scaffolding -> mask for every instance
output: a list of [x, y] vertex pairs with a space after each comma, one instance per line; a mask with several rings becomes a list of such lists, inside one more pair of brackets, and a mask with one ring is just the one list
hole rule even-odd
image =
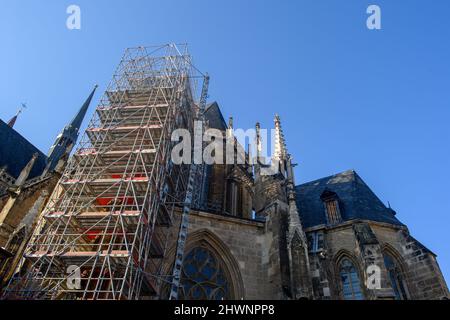
[[165, 282], [171, 283], [172, 279], [162, 274], [169, 232], [175, 210], [186, 206], [186, 190], [190, 189], [189, 181], [200, 180], [190, 178], [191, 164], [174, 165], [171, 160], [171, 151], [174, 144], [170, 137], [175, 128], [184, 128], [193, 133], [194, 119], [198, 117], [201, 103], [194, 103], [200, 93], [200, 100], [206, 99], [206, 92], [199, 93], [202, 86], [197, 84], [201, 79], [208, 80], [193, 65], [186, 45], [169, 44], [155, 47], [141, 47], [127, 49], [79, 144], [44, 211], [23, 256], [30, 265], [25, 274], [14, 277], [4, 292], [10, 298], [31, 299], [143, 299], [159, 296]]

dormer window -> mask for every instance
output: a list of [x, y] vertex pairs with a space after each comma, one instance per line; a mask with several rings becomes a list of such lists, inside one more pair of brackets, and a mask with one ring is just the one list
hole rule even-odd
[[336, 193], [329, 190], [325, 190], [322, 194], [321, 196], [321, 200], [323, 201], [328, 224], [333, 225], [338, 223], [342, 221], [342, 220], [339, 203], [339, 198]]

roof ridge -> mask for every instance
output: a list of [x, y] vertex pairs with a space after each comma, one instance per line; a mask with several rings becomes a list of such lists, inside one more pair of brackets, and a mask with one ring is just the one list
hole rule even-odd
[[321, 178], [313, 180], [303, 183], [297, 185], [294, 187], [299, 187], [301, 186], [310, 184], [325, 180], [329, 180], [332, 178], [343, 175], [347, 173], [351, 172], [355, 175], [359, 176], [356, 172], [356, 171], [352, 169], [347, 169], [349, 170], [344, 171]]
[[0, 118], [0, 123], [2, 123], [10, 129], [16, 135], [23, 139], [31, 145], [40, 153], [46, 157], [47, 157], [45, 153], [43, 152], [30, 141], [26, 138], [20, 133], [12, 127], [8, 126], [8, 124], [2, 120]]

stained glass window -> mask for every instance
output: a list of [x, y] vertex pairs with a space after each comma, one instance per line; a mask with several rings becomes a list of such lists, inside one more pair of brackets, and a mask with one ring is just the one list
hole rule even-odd
[[341, 281], [343, 289], [343, 295], [345, 300], [363, 300], [364, 298], [361, 288], [360, 281], [357, 270], [353, 264], [349, 259], [343, 259], [340, 264], [340, 273]]
[[393, 257], [386, 253], [384, 253], [384, 261], [386, 268], [388, 272], [389, 278], [397, 300], [407, 300], [407, 296], [405, 288], [401, 270], [396, 263]]
[[226, 275], [222, 260], [218, 257], [210, 250], [204, 247], [197, 247], [193, 249], [185, 256], [183, 264], [181, 282], [179, 294], [179, 299], [192, 300], [212, 300], [231, 299], [231, 297], [229, 281]]

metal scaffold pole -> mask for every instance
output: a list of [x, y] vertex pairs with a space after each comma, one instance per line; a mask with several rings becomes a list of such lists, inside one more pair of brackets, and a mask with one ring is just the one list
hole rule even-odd
[[[201, 192], [201, 188], [203, 180], [203, 165], [194, 161], [190, 166], [189, 176], [185, 200], [181, 217], [180, 227], [178, 236], [176, 253], [173, 268], [171, 288], [169, 298], [170, 300], [174, 300], [178, 299], [178, 290], [180, 285], [182, 266], [184, 255], [186, 241], [188, 232], [189, 220], [189, 215], [194, 198], [194, 191], [197, 191], [198, 196]], [[205, 75], [202, 88], [197, 119], [199, 125], [195, 126], [193, 135], [203, 137], [204, 112], [206, 108], [206, 103], [208, 94], [209, 80], [209, 76]], [[202, 145], [194, 147], [194, 155], [191, 159], [195, 159], [195, 154], [203, 154]], [[200, 199], [196, 205], [201, 205], [201, 201]]]

